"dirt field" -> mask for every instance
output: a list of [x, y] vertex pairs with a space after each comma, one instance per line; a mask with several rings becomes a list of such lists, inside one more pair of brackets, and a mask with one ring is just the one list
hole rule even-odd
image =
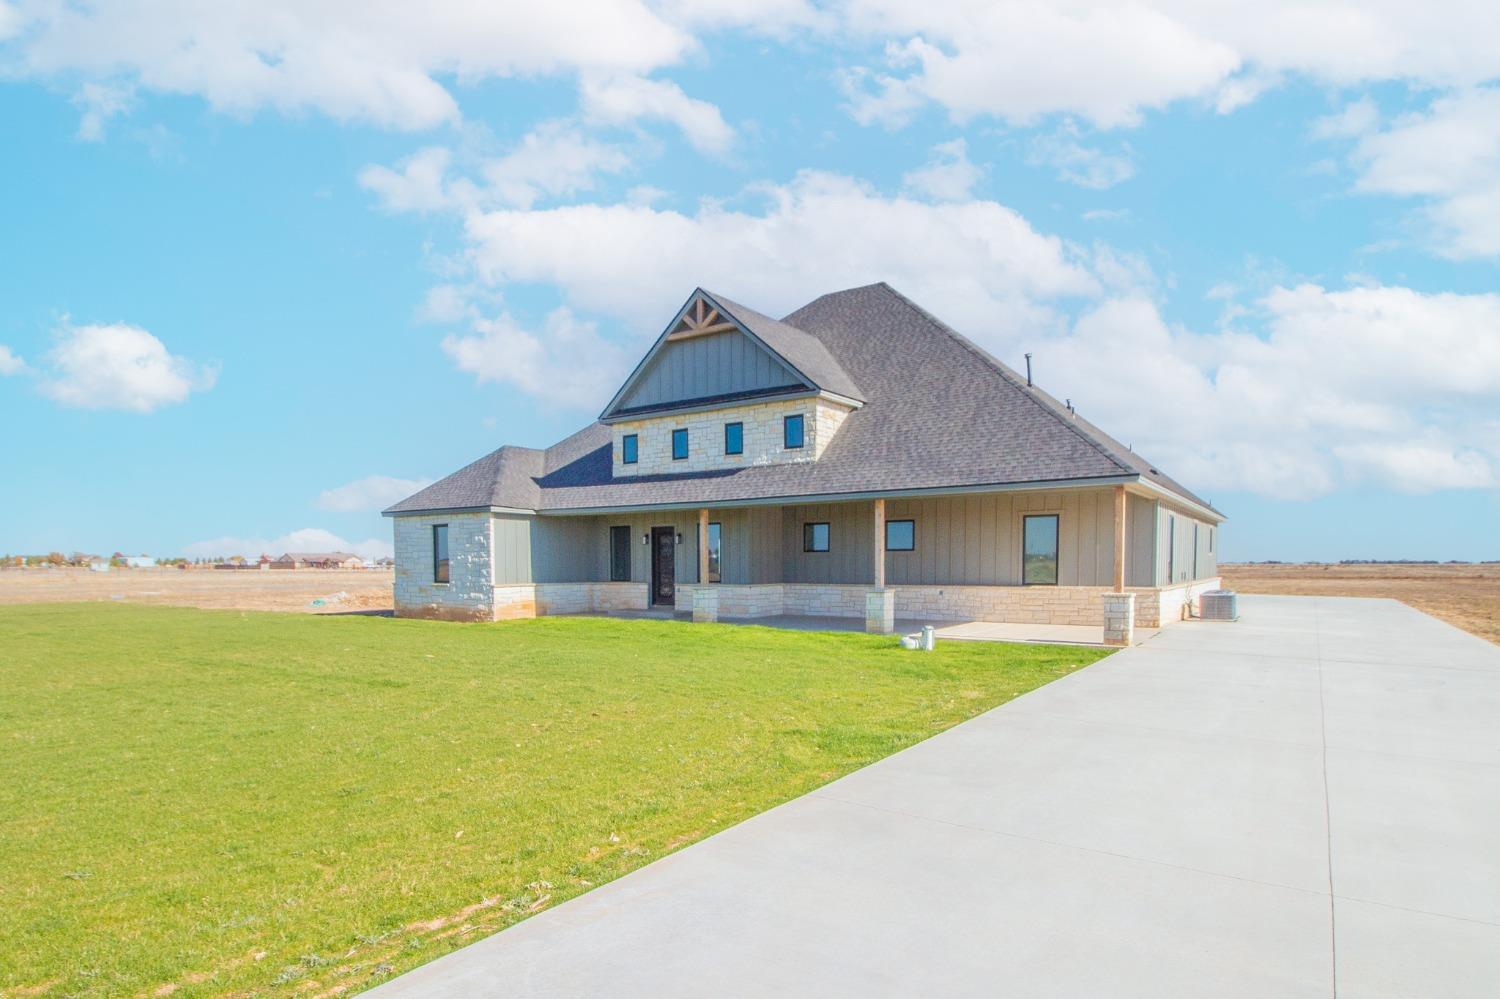
[[1361, 565], [1287, 564], [1226, 564], [1219, 566], [1226, 587], [1245, 593], [1330, 595], [1394, 598], [1491, 641], [1500, 644], [1500, 564], [1450, 565], [1377, 564]]
[[[389, 611], [393, 605], [391, 572], [387, 570], [182, 570], [167, 568], [112, 570], [105, 573], [70, 568], [46, 570], [0, 570], [0, 604], [49, 602], [118, 601], [216, 609], [291, 611], [322, 613]], [[326, 601], [314, 606], [314, 600]]]

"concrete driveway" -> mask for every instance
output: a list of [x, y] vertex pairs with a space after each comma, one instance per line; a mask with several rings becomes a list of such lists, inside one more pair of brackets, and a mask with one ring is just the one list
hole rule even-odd
[[1187, 623], [879, 763], [386, 984], [375, 996], [1038, 996], [1079, 997], [1494, 996], [1500, 993], [1500, 649], [1392, 601], [1248, 596], [1237, 624]]

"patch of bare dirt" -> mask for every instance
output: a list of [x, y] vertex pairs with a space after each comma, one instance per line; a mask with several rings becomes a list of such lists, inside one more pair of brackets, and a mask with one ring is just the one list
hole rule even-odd
[[1225, 564], [1219, 566], [1226, 587], [1245, 593], [1290, 594], [1393, 598], [1500, 645], [1500, 564], [1410, 564], [1406, 563], [1338, 564]]
[[50, 602], [117, 601], [214, 609], [260, 610], [316, 613], [389, 612], [393, 606], [391, 570], [236, 570], [155, 568], [143, 569], [113, 569], [108, 572], [93, 572], [87, 569], [65, 568], [57, 569], [0, 569], [0, 604]]

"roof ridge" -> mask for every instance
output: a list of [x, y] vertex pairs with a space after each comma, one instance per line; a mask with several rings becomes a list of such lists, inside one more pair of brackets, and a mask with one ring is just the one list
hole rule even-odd
[[968, 350], [1035, 405], [1096, 450], [1123, 471], [1138, 475], [1139, 471], [1122, 461], [1101, 442], [1078, 426], [1076, 422], [1065, 418], [1042, 398], [1047, 393], [1041, 392], [1033, 385], [1023, 385], [1019, 374], [988, 352], [882, 280], [876, 284], [882, 286], [903, 304]]

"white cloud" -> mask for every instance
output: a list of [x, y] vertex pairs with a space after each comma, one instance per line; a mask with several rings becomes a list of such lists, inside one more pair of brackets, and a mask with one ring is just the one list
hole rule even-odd
[[65, 405], [91, 409], [113, 409], [148, 412], [164, 405], [183, 402], [191, 392], [211, 389], [217, 378], [217, 368], [170, 354], [162, 342], [144, 329], [123, 323], [67, 326], [59, 330], [57, 343], [47, 356], [48, 368], [40, 384], [42, 393]]
[[784, 38], [796, 29], [830, 30], [836, 26], [836, 18], [829, 12], [821, 10], [806, 0], [663, 0], [655, 6], [668, 20], [681, 25], [711, 29], [744, 28]]
[[718, 108], [707, 102], [689, 97], [676, 83], [633, 75], [585, 76], [581, 83], [581, 100], [584, 113], [592, 122], [616, 125], [628, 124], [640, 119], [664, 120], [676, 126], [695, 149], [710, 155], [722, 156], [728, 152], [734, 141], [734, 132], [724, 121]]
[[446, 148], [432, 147], [421, 150], [401, 162], [399, 171], [380, 165], [368, 165], [357, 175], [360, 186], [376, 194], [383, 208], [393, 212], [430, 212], [443, 210], [452, 206], [452, 200], [446, 185], [446, 176], [452, 153]]
[[707, 200], [691, 213], [636, 204], [578, 204], [533, 211], [508, 210], [470, 213], [464, 225], [470, 259], [480, 280], [499, 288], [512, 283], [555, 285], [573, 309], [622, 319], [637, 332], [655, 332], [696, 283], [725, 292], [772, 314], [787, 311], [830, 289], [887, 280], [950, 317], [970, 325], [1048, 325], [1058, 321], [1050, 301], [1099, 291], [1098, 281], [1087, 267], [1088, 252], [1037, 232], [1015, 211], [991, 200], [937, 203], [910, 197], [885, 198], [869, 186], [846, 176], [806, 171], [785, 185], [757, 184], [745, 193], [759, 202], [753, 209], [733, 210]]
[[102, 83], [86, 82], [79, 89], [73, 99], [73, 104], [83, 110], [75, 137], [83, 141], [96, 142], [103, 140], [105, 123], [111, 118], [128, 110], [133, 100], [133, 88]]
[[1376, 129], [1374, 116], [1357, 115], [1343, 134], [1360, 136], [1351, 157], [1360, 171], [1356, 189], [1366, 192], [1425, 199], [1426, 238], [1442, 253], [1457, 258], [1500, 256], [1500, 86], [1467, 91], [1434, 100], [1426, 111], [1398, 118], [1383, 130]]
[[476, 318], [477, 314], [474, 309], [471, 298], [472, 290], [453, 284], [438, 284], [428, 290], [421, 305], [416, 309], [414, 318], [420, 322], [439, 324], [454, 323], [466, 318]]
[[294, 0], [224, 0], [210, 4], [176, 4], [147, 0], [118, 0], [105, 4], [62, 4], [29, 0], [20, 7], [20, 28], [10, 18], [9, 29], [21, 37], [7, 61], [11, 75], [60, 80], [115, 81], [153, 92], [198, 95], [223, 112], [248, 113], [265, 108], [294, 113], [315, 111], [340, 120], [356, 120], [399, 129], [421, 129], [458, 120], [460, 109], [443, 81], [580, 72], [642, 74], [676, 62], [696, 44], [690, 34], [637, 0], [578, 0], [565, 4], [538, 4], [517, 0], [437, 0], [421, 4], [382, 0], [356, 4], [298, 2]]
[[888, 72], [870, 75], [866, 103], [856, 102], [856, 113], [866, 119], [908, 114], [918, 101], [932, 101], [946, 108], [958, 122], [988, 114], [1022, 126], [1054, 113], [1074, 114], [1103, 127], [1135, 125], [1143, 111], [1219, 87], [1239, 66], [1242, 58], [1232, 47], [1201, 33], [1183, 21], [1146, 4], [1086, 4], [1065, 6], [985, 0], [935, 0], [915, 5], [896, 0], [858, 0], [850, 6], [853, 22], [875, 34], [906, 36], [904, 41], [887, 49]]
[[1058, 179], [1086, 188], [1101, 190], [1117, 185], [1134, 175], [1135, 169], [1126, 146], [1123, 152], [1109, 153], [1081, 143], [1079, 128], [1072, 121], [1066, 121], [1053, 132], [1036, 137], [1030, 144], [1027, 157], [1032, 165], [1050, 166], [1055, 169]]
[[1362, 98], [1348, 104], [1337, 113], [1319, 118], [1313, 123], [1312, 134], [1314, 138], [1326, 140], [1355, 138], [1372, 131], [1379, 122], [1380, 113], [1377, 105], [1370, 98]]
[[564, 306], [549, 313], [541, 332], [533, 333], [523, 328], [507, 313], [493, 319], [477, 319], [473, 324], [474, 336], [446, 336], [441, 345], [459, 370], [472, 373], [480, 383], [493, 382], [512, 385], [530, 394], [569, 406], [586, 408], [601, 407], [627, 372], [633, 358], [621, 346], [599, 336], [595, 323], [580, 320]]
[[556, 121], [544, 123], [526, 135], [514, 150], [503, 157], [491, 160], [482, 167], [481, 173], [498, 202], [528, 209], [543, 195], [560, 196], [591, 190], [600, 174], [622, 172], [631, 166], [631, 160], [621, 149], [589, 137], [570, 122]]
[[904, 188], [940, 201], [960, 201], [969, 199], [973, 188], [983, 176], [983, 169], [968, 160], [966, 141], [960, 138], [937, 145], [930, 160], [924, 166], [903, 175], [902, 182]]
[[0, 2], [0, 42], [19, 33], [23, 25], [22, 13], [10, 3]]
[[[1355, 287], [1338, 291], [1308, 284], [1272, 289], [1246, 318], [1259, 332], [1233, 328], [1205, 335], [1166, 325], [1152, 302], [1138, 297], [1102, 301], [1064, 335], [1030, 341], [1041, 385], [1074, 399], [1082, 412], [1200, 491], [1243, 489], [1281, 497], [1308, 498], [1359, 482], [1418, 494], [1444, 488], [1492, 487], [1500, 483], [1500, 440], [1484, 428], [1500, 408], [1500, 295], [1425, 294], [1396, 286]], [[991, 338], [989, 346], [1016, 349]]]
[[1425, 5], [1379, 0], [1358, 4], [1310, 4], [1302, 0], [1272, 0], [1257, 4], [1206, 4], [1193, 0], [1040, 4], [1018, 0], [851, 0], [845, 11], [849, 28], [889, 42], [883, 68], [858, 67], [846, 76], [860, 120], [902, 120], [925, 102], [937, 103], [960, 121], [983, 114], [1027, 125], [1046, 115], [1070, 113], [1103, 128], [1134, 125], [1145, 112], [1182, 100], [1202, 100], [1228, 113], [1283, 80], [1298, 76], [1341, 87], [1390, 79], [1438, 88], [1473, 85], [1500, 75], [1500, 24], [1486, 5], [1450, 0]]
[[14, 354], [7, 345], [0, 344], [0, 376], [6, 376], [18, 374], [28, 369], [22, 358]]
[[576, 194], [593, 188], [600, 174], [624, 172], [632, 162], [622, 149], [587, 136], [575, 124], [564, 121], [544, 122], [525, 135], [513, 150], [502, 156], [480, 160], [476, 166], [478, 180], [463, 176], [449, 176], [454, 156], [448, 148], [428, 147], [399, 162], [396, 170], [382, 165], [366, 165], [357, 176], [359, 184], [376, 195], [380, 205], [386, 211], [423, 213], [500, 206], [530, 208], [540, 197]]
[[373, 475], [321, 492], [316, 502], [317, 508], [338, 512], [374, 512], [379, 511], [413, 494], [431, 484], [432, 479], [407, 479], [381, 475]]
[[250, 538], [234, 536], [224, 536], [191, 543], [184, 547], [183, 556], [190, 558], [210, 558], [240, 555], [253, 559], [264, 553], [274, 558], [288, 552], [322, 552], [343, 551], [356, 554], [367, 560], [393, 556], [393, 546], [389, 540], [372, 538], [361, 541], [349, 541], [327, 530], [316, 528], [302, 528], [276, 538]]

